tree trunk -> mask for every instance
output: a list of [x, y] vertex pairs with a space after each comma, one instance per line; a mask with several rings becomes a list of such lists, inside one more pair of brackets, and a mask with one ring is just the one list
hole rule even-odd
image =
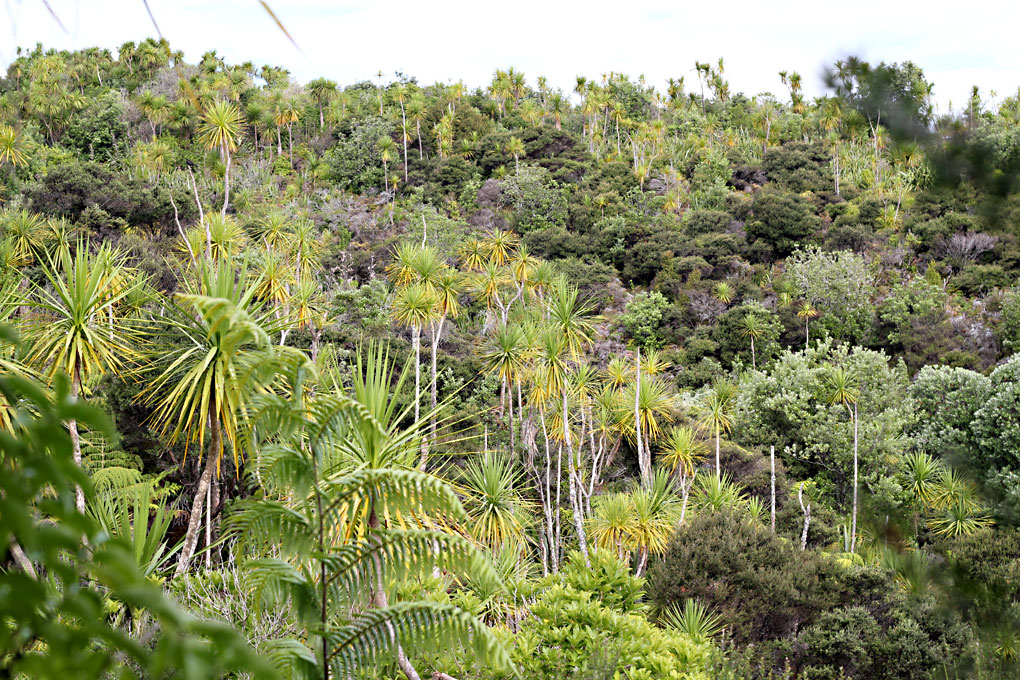
[[647, 566], [649, 555], [649, 551], [647, 546], [640, 546], [638, 561], [634, 575], [639, 578], [642, 576]]
[[651, 485], [651, 474], [650, 465], [646, 465], [642, 442], [642, 429], [640, 419], [640, 397], [641, 375], [641, 366], [640, 347], [636, 352], [636, 376], [635, 393], [634, 412], [636, 443], [639, 462], [639, 467], [642, 484], [647, 487]]
[[772, 532], [775, 533], [776, 515], [776, 486], [775, 463], [775, 447], [773, 444], [770, 448], [771, 481], [771, 503], [770, 520]]
[[[413, 331], [413, 345], [415, 360], [415, 388], [414, 421], [416, 425], [420, 419], [420, 340], [421, 330], [419, 326], [414, 326]], [[420, 452], [420, 459], [419, 468], [424, 471], [428, 454], [426, 437], [421, 437]]]
[[857, 403], [854, 402], [853, 412], [854, 430], [854, 455], [853, 462], [854, 466], [853, 475], [853, 501], [851, 531], [851, 544], [850, 549], [851, 553], [855, 553], [858, 504], [858, 414]]
[[193, 502], [185, 539], [175, 572], [175, 576], [180, 576], [185, 572], [196, 548], [200, 530], [204, 503], [207, 491], [210, 485], [216, 469], [216, 465], [222, 442], [219, 415], [214, 402], [210, 414], [210, 431], [211, 437], [205, 464]]
[[38, 576], [34, 566], [25, 553], [16, 539], [12, 535], [9, 549], [17, 565], [33, 580], [38, 580]]
[[213, 510], [212, 491], [215, 482], [214, 480], [206, 487], [205, 512], [206, 516], [205, 531], [205, 564], [207, 569], [211, 569], [211, 557], [212, 531], [212, 514]]
[[229, 178], [231, 163], [231, 156], [228, 148], [224, 147], [225, 157], [224, 193], [224, 203], [220, 214], [225, 217], [229, 201], [229, 193], [230, 187]]
[[289, 159], [291, 168], [293, 168], [293, 150], [292, 127], [292, 123], [288, 123], [289, 152]]
[[717, 423], [716, 428], [716, 444], [715, 448], [716, 466], [716, 470], [717, 476], [721, 476], [720, 451], [720, 441], [721, 437], [720, 432], [720, 428]]
[[803, 499], [803, 484], [801, 482], [798, 493], [798, 497], [802, 510], [804, 513], [804, 521], [801, 539], [801, 549], [802, 551], [806, 550], [807, 541], [810, 518], [810, 502], [805, 506]]
[[437, 402], [437, 358], [438, 346], [445, 320], [445, 314], [439, 320], [433, 330], [433, 334], [431, 350], [431, 401], [430, 424], [430, 443], [434, 446], [436, 438], [437, 426], [436, 414]]
[[566, 384], [562, 391], [563, 425], [564, 437], [567, 449], [568, 461], [568, 473], [570, 477], [570, 497], [574, 519], [575, 529], [577, 533], [579, 544], [579, 548], [586, 562], [586, 566], [591, 567], [584, 524], [583, 510], [580, 503], [580, 478], [578, 472], [571, 435], [567, 410], [568, 406], [568, 396]]
[[752, 336], [751, 338], [752, 364], [752, 369], [756, 371], [756, 363], [755, 348], [754, 339]]
[[277, 129], [278, 147], [277, 151], [278, 155], [282, 155], [282, 137], [281, 130], [279, 125], [276, 126]]
[[[68, 420], [68, 428], [72, 443], [73, 458], [76, 465], [81, 469], [82, 461], [82, 457], [80, 445], [80, 437], [75, 419]], [[71, 397], [73, 401], [77, 401], [80, 391], [81, 385], [80, 370], [76, 369], [72, 378], [72, 386]], [[84, 514], [85, 510], [85, 498], [83, 489], [79, 486], [75, 487], [75, 501], [78, 512]]]

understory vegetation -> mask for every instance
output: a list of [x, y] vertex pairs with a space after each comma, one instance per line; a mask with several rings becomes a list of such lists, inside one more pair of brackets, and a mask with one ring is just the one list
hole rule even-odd
[[931, 85], [916, 64], [835, 63], [826, 96], [808, 100], [796, 71], [777, 74], [774, 94], [731, 93], [721, 58], [659, 88], [617, 72], [579, 78], [569, 92], [508, 67], [483, 87], [421, 83], [407, 76], [341, 85], [324, 78], [298, 84], [284, 68], [228, 63], [212, 50], [192, 65], [164, 41], [146, 40], [118, 50], [21, 50], [0, 81], [0, 664], [3, 677], [357, 678], [487, 680], [785, 678], [1016, 678], [1020, 633], [1020, 93], [988, 104], [975, 92], [962, 110], [936, 116]]

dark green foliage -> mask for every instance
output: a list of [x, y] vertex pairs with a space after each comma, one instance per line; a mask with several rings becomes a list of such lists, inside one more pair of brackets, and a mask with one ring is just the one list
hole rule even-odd
[[90, 161], [107, 162], [124, 155], [129, 143], [127, 135], [128, 126], [123, 119], [124, 111], [119, 97], [111, 92], [102, 96], [89, 99], [88, 107], [72, 117], [67, 129], [61, 139], [62, 145], [76, 152], [82, 158]]
[[693, 236], [715, 233], [722, 233], [728, 230], [733, 217], [728, 213], [723, 211], [707, 210], [693, 210], [685, 213], [684, 222], [684, 229]]
[[789, 142], [769, 150], [762, 164], [769, 179], [798, 194], [807, 191], [824, 191], [832, 188], [832, 173], [829, 167], [831, 159], [831, 155], [822, 143]]
[[[383, 190], [383, 167], [377, 147], [378, 140], [384, 135], [391, 135], [393, 131], [390, 123], [380, 118], [370, 117], [337, 132], [338, 138], [336, 145], [327, 152], [324, 159], [328, 168], [326, 178], [341, 188], [352, 192], [379, 191]], [[397, 166], [397, 162], [391, 162], [391, 171]]]
[[784, 255], [788, 254], [814, 234], [820, 225], [820, 221], [815, 215], [811, 205], [807, 200], [797, 195], [772, 192], [760, 192], [755, 198], [752, 208], [752, 216], [747, 224], [747, 233], [749, 241], [762, 240], [774, 249], [777, 254]]
[[818, 581], [830, 578], [833, 574], [810, 554], [801, 553], [791, 542], [773, 535], [767, 528], [736, 512], [718, 511], [698, 514], [676, 533], [660, 561], [653, 566], [648, 575], [648, 596], [655, 607], [661, 610], [692, 597], [722, 614], [734, 641], [740, 644], [792, 635], [832, 600], [818, 589]]
[[744, 332], [744, 321], [749, 315], [758, 318], [761, 336], [755, 339], [756, 360], [758, 368], [764, 367], [780, 350], [778, 341], [782, 328], [778, 316], [774, 311], [767, 309], [757, 302], [752, 301], [733, 307], [719, 316], [712, 330], [712, 338], [718, 345], [717, 355], [724, 365], [730, 365], [739, 356], [747, 366], [751, 364], [750, 339]]
[[[173, 228], [173, 210], [165, 188], [146, 184], [130, 176], [116, 172], [106, 165], [89, 162], [62, 164], [52, 169], [36, 183], [27, 188], [27, 194], [33, 209], [37, 211], [66, 217], [73, 220], [85, 219], [101, 233], [117, 224], [116, 220], [121, 219], [132, 225], [153, 226], [162, 231]], [[103, 211], [106, 215], [86, 212], [93, 206]], [[177, 205], [188, 205], [179, 201]]]

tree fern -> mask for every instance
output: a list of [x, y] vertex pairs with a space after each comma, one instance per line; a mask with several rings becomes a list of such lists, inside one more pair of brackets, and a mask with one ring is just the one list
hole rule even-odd
[[434, 530], [468, 519], [456, 493], [443, 481], [412, 467], [425, 418], [406, 427], [400, 424], [407, 414], [389, 390], [398, 391], [406, 372], [394, 373], [384, 349], [371, 348], [365, 361], [359, 360], [352, 393], [333, 392], [311, 395], [306, 387], [316, 379], [308, 363], [294, 362], [285, 377], [289, 394], [265, 394], [254, 400], [250, 419], [256, 475], [265, 487], [267, 498], [242, 502], [227, 522], [227, 531], [238, 538], [238, 549], [250, 557], [243, 563], [246, 585], [264, 607], [289, 605], [305, 630], [303, 638], [278, 642], [266, 651], [284, 678], [306, 675], [348, 677], [386, 657], [395, 658], [409, 679], [417, 676], [406, 654], [444, 644], [469, 646], [478, 657], [502, 669], [510, 666], [506, 653], [487, 626], [451, 604], [417, 601], [390, 603], [386, 591], [397, 583], [420, 579], [438, 570], [498, 584], [500, 575], [472, 542], [455, 532]]

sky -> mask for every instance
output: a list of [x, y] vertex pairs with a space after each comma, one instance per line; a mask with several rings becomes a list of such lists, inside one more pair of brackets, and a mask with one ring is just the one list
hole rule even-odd
[[[940, 111], [963, 108], [974, 84], [986, 100], [997, 101], [1016, 93], [1020, 84], [1020, 48], [1015, 37], [1020, 4], [996, 1], [914, 2], [859, 0], [853, 3], [794, 0], [775, 2], [733, 0], [711, 2], [520, 0], [509, 2], [394, 0], [380, 1], [266, 0], [297, 44], [291, 44], [258, 0], [147, 0], [162, 35], [191, 62], [213, 48], [230, 63], [248, 61], [285, 67], [302, 83], [322, 75], [345, 85], [384, 73], [384, 81], [400, 71], [424, 84], [462, 80], [471, 88], [488, 83], [495, 69], [514, 66], [534, 85], [538, 75], [546, 75], [551, 85], [570, 91], [578, 74], [597, 78], [609, 71], [623, 72], [663, 89], [667, 78], [684, 76], [688, 92], [698, 87], [693, 63], [723, 58], [731, 92], [786, 94], [777, 74], [782, 69], [801, 72], [808, 96], [824, 94], [823, 66], [852, 54], [874, 62], [913, 60], [935, 85], [934, 98]], [[15, 55], [15, 46], [30, 47], [41, 41], [45, 47], [72, 49], [97, 45], [115, 50], [123, 42], [157, 35], [144, 0], [4, 0], [0, 16], [0, 64], [4, 69]]]

